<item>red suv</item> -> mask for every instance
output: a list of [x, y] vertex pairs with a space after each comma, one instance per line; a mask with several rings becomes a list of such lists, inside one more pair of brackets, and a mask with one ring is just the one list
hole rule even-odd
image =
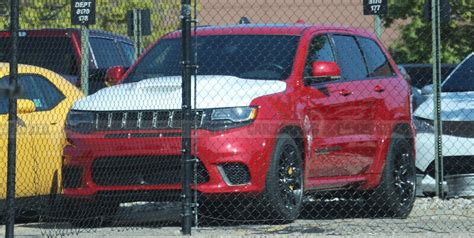
[[[406, 217], [411, 211], [415, 197], [414, 134], [410, 111], [410, 89], [382, 44], [370, 33], [352, 28], [306, 25], [247, 25], [198, 28], [193, 38], [197, 69], [192, 88], [196, 88], [195, 99], [195, 125], [193, 153], [197, 160], [195, 189], [204, 197], [212, 197], [242, 195], [264, 205], [271, 217], [288, 221], [296, 219], [300, 212], [304, 195], [322, 191], [354, 189], [368, 194], [369, 205], [393, 217]], [[179, 32], [173, 32], [158, 40], [126, 73], [118, 85], [104, 89], [75, 103], [68, 115], [66, 131], [70, 145], [64, 149], [63, 176], [64, 197], [84, 201], [97, 214], [102, 215], [114, 210], [120, 203], [143, 200], [145, 194], [178, 194], [181, 187], [181, 36]], [[101, 211], [91, 204], [111, 208]]]

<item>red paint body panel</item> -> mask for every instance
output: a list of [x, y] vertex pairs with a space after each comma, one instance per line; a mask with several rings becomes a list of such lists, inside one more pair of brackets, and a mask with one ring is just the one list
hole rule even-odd
[[[302, 132], [305, 169], [305, 191], [318, 190], [357, 184], [361, 190], [373, 189], [379, 184], [381, 172], [388, 152], [391, 136], [396, 125], [401, 124], [409, 125], [414, 136], [410, 112], [410, 87], [401, 76], [395, 64], [385, 49], [381, 47], [386, 55], [396, 75], [388, 78], [323, 82], [313, 86], [303, 86], [303, 73], [310, 40], [315, 34], [334, 33], [356, 35], [373, 39], [381, 46], [380, 42], [371, 34], [362, 30], [341, 27], [297, 25], [287, 26], [279, 25], [241, 26], [199, 28], [196, 35], [261, 34], [301, 35], [295, 58], [292, 73], [286, 81], [287, 86], [284, 92], [255, 98], [249, 106], [259, 106], [257, 117], [251, 125], [225, 131], [212, 132], [202, 129], [197, 131], [197, 156], [209, 173], [210, 181], [198, 185], [196, 189], [203, 194], [221, 194], [236, 193], [259, 194], [264, 188], [268, 166], [275, 142], [275, 138], [282, 129], [289, 126], [300, 128]], [[83, 185], [78, 189], [64, 188], [64, 195], [72, 197], [84, 197], [92, 196], [100, 191], [135, 190], [157, 190], [180, 189], [180, 184], [165, 185], [115, 186], [102, 187], [94, 184], [91, 178], [91, 165], [94, 159], [104, 156], [181, 155], [181, 137], [136, 139], [138, 138], [106, 139], [106, 134], [124, 133], [111, 131], [83, 135], [70, 131], [66, 132], [73, 145], [64, 148], [64, 156], [72, 159], [65, 160], [64, 166], [78, 166], [84, 168]], [[249, 184], [238, 186], [229, 186], [218, 171], [218, 165], [229, 162], [238, 162], [246, 165], [249, 169], [251, 180]], [[126, 78], [146, 53], [144, 53], [122, 78]], [[133, 133], [171, 133], [168, 131], [133, 131]], [[180, 32], [173, 32], [163, 38], [175, 38], [180, 36]]]

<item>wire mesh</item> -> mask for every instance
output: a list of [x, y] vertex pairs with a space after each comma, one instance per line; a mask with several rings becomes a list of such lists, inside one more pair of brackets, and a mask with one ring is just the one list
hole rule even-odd
[[[436, 182], [434, 123], [432, 28], [429, 1], [388, 1], [388, 15], [363, 15], [363, 3], [376, 4], [387, 1], [330, 0], [207, 0], [193, 1], [192, 58], [192, 141], [190, 150], [193, 157], [193, 204], [182, 204], [182, 66], [181, 1], [137, 1], [97, 0], [96, 24], [89, 26], [89, 90], [81, 93], [81, 29], [70, 24], [70, 0], [25, 0], [20, 3], [19, 82], [22, 89], [18, 103], [16, 196], [18, 231], [27, 226], [44, 236], [99, 235], [106, 229], [122, 234], [152, 228], [147, 234], [169, 235], [179, 227], [183, 206], [192, 205], [195, 231], [209, 235], [304, 234], [351, 235], [360, 234], [471, 233], [474, 221], [474, 176], [472, 112], [472, 79], [474, 72], [472, 1], [441, 1], [441, 100], [443, 181]], [[8, 85], [9, 38], [9, 3], [0, 1], [0, 86]], [[6, 174], [8, 94], [0, 94], [0, 130], [1, 172]], [[134, 36], [129, 28], [138, 21], [128, 18], [132, 9], [150, 9], [151, 35]], [[436, 186], [442, 186], [446, 199], [436, 197]], [[5, 175], [0, 181], [4, 200], [7, 180]]]

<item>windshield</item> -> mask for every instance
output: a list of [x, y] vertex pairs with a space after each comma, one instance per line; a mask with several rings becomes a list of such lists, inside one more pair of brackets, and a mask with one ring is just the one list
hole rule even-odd
[[[18, 47], [18, 63], [32, 65], [46, 68], [56, 72], [56, 73], [70, 75], [77, 75], [77, 70], [75, 62], [74, 49], [70, 39], [66, 37], [20, 37]], [[9, 62], [10, 58], [10, 37], [6, 38], [0, 38], [0, 62]]]
[[[298, 43], [299, 37], [295, 36], [269, 35], [218, 35], [216, 36], [198, 36], [197, 41], [193, 38], [194, 50], [197, 46], [197, 63], [198, 67], [197, 72], [198, 75], [223, 75], [254, 79], [277, 79], [282, 80], [287, 78], [291, 73], [294, 57]], [[157, 43], [142, 59], [123, 82], [124, 83], [136, 82], [144, 79], [163, 76], [176, 76], [181, 75], [182, 67], [180, 63], [182, 57], [181, 50], [181, 38], [176, 39], [164, 39]]]
[[457, 92], [470, 91], [474, 91], [474, 55], [471, 55], [471, 57], [464, 61], [450, 76], [445, 82], [442, 87], [442, 92]]

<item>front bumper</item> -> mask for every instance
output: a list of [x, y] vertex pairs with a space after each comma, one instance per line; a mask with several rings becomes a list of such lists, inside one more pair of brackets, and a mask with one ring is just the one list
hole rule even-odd
[[[453, 166], [459, 166], [464, 167], [463, 171], [469, 167], [473, 168], [474, 148], [474, 138], [470, 138], [454, 136], [450, 135], [442, 135], [442, 154], [444, 158], [445, 167], [449, 163], [456, 163], [457, 165], [453, 164]], [[435, 138], [434, 133], [416, 133], [416, 153], [417, 157], [416, 162], [416, 166], [420, 171], [425, 172], [428, 168], [433, 162], [435, 158]], [[457, 161], [464, 161], [466, 162], [461, 164], [461, 163]], [[455, 161], [457, 162], [449, 162], [451, 161]]]
[[[472, 174], [474, 174], [474, 138], [469, 138], [450, 135], [442, 135], [443, 172], [444, 176], [443, 187], [443, 191], [447, 193], [447, 197], [466, 196], [473, 196], [472, 189], [472, 185], [464, 181], [472, 181]], [[417, 153], [416, 167], [424, 174], [420, 176], [418, 190], [418, 195], [429, 194], [434, 194], [436, 191], [435, 170], [434, 164], [435, 158], [435, 137], [433, 133], [417, 133], [416, 138], [416, 155]]]
[[[63, 194], [67, 197], [94, 197], [101, 194], [118, 193], [130, 191], [175, 191], [181, 189], [181, 139], [179, 131], [137, 131], [124, 133], [123, 131], [97, 133], [85, 135], [67, 131], [68, 136], [73, 144], [65, 147], [63, 155]], [[197, 139], [193, 147], [192, 154], [198, 158], [197, 172], [196, 176], [198, 185], [192, 187], [201, 194], [214, 195], [237, 193], [258, 194], [263, 190], [270, 157], [275, 137], [262, 135], [254, 124], [245, 127], [215, 132], [204, 130], [197, 130]], [[270, 134], [271, 128], [266, 128], [266, 135]]]

